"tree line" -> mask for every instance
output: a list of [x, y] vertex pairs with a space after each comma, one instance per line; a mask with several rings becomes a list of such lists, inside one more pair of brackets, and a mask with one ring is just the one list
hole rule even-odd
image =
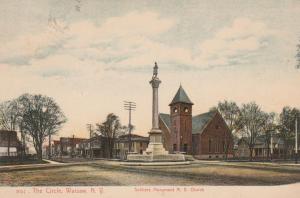
[[[22, 151], [22, 156], [26, 155], [25, 154], [25, 147], [26, 135], [33, 144], [39, 160], [43, 159], [42, 158], [42, 146], [48, 136], [50, 143], [51, 139], [51, 135], [57, 134], [57, 133], [61, 128], [62, 126], [67, 120], [64, 114], [58, 104], [50, 97], [38, 94], [39, 95], [23, 94], [17, 98], [0, 103], [0, 128], [5, 130], [14, 131], [20, 131], [21, 135]], [[9, 146], [10, 142], [8, 142], [8, 155], [10, 154], [9, 150]], [[8, 138], [10, 141], [10, 134]]]
[[[300, 117], [300, 109], [293, 107], [285, 106], [279, 114], [274, 112], [264, 112], [259, 105], [254, 102], [252, 102], [238, 106], [236, 102], [224, 100], [226, 101], [219, 102], [217, 106], [210, 109], [211, 111], [218, 110], [224, 119], [232, 133], [234, 139], [243, 139], [249, 147], [250, 153], [249, 159], [252, 160], [254, 147], [259, 137], [263, 137], [265, 144], [269, 147], [272, 134], [277, 134], [284, 141], [284, 156], [287, 155], [288, 148], [294, 148], [295, 136], [295, 120]], [[21, 140], [23, 147], [22, 154], [25, 154], [24, 146], [26, 140], [26, 136], [30, 138], [36, 151], [38, 159], [42, 159], [42, 146], [48, 136], [49, 142], [52, 135], [56, 134], [67, 120], [61, 109], [53, 99], [47, 96], [39, 95], [23, 94], [17, 98], [0, 103], [0, 128], [11, 131], [20, 131], [21, 135]], [[118, 116], [110, 112], [103, 122], [95, 123], [93, 132], [95, 136], [102, 136], [107, 138], [107, 155], [112, 158], [115, 141], [117, 137], [128, 132], [129, 127], [122, 125]], [[225, 152], [228, 153], [229, 143], [225, 147]], [[270, 148], [268, 148], [268, 156], [270, 156]], [[298, 121], [298, 130], [300, 127], [300, 121]]]
[[[228, 126], [235, 140], [243, 138], [249, 149], [250, 153], [249, 159], [252, 160], [254, 147], [259, 137], [263, 137], [265, 145], [268, 145], [267, 152], [267, 156], [270, 157], [270, 150], [271, 136], [276, 134], [283, 140], [284, 144], [284, 155], [286, 158], [287, 154], [288, 148], [294, 148], [295, 136], [295, 128], [296, 119], [300, 117], [300, 109], [293, 107], [285, 106], [279, 114], [274, 112], [267, 112], [263, 111], [259, 105], [254, 102], [247, 103], [240, 106], [238, 106], [236, 102], [230, 101], [224, 100], [226, 101], [219, 102], [217, 106], [210, 109], [211, 111], [218, 110], [224, 119]], [[300, 120], [298, 123], [298, 130], [300, 125]]]

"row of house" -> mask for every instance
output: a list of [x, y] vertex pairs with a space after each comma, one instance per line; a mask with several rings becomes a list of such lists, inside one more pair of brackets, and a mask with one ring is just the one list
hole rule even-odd
[[[62, 137], [58, 140], [52, 141], [51, 146], [51, 156], [55, 158], [56, 157], [68, 156], [69, 157], [81, 157], [86, 158], [84, 157], [103, 158], [110, 158], [110, 153], [108, 143], [108, 138], [101, 136], [96, 136], [89, 139], [84, 138], [66, 137]], [[115, 139], [113, 148], [112, 153], [112, 158], [126, 159], [127, 154], [129, 151], [129, 134], [125, 135], [122, 135]], [[149, 138], [134, 134], [131, 134], [131, 152], [137, 153], [141, 153], [146, 149], [149, 142]], [[43, 156], [47, 157], [49, 153], [49, 147], [50, 146], [46, 145], [43, 150]]]
[[[107, 138], [101, 136], [97, 136], [90, 139], [73, 137], [62, 137], [58, 140], [53, 140], [51, 143], [51, 153], [52, 157], [59, 157], [63, 156], [76, 157], [88, 157], [92, 156], [94, 158], [108, 158], [109, 154], [107, 142]], [[266, 144], [265, 137], [263, 136], [258, 137], [254, 146], [253, 157], [257, 159], [266, 158], [272, 156], [273, 159], [278, 158], [283, 158], [286, 152], [288, 156], [292, 156], [293, 152], [293, 147], [288, 147], [285, 153], [284, 142], [277, 134], [273, 135], [269, 145]], [[21, 155], [22, 145], [15, 131], [0, 130], [0, 157], [5, 157], [9, 156], [12, 157]], [[113, 158], [125, 159], [129, 151], [129, 134], [117, 137], [113, 149]], [[139, 136], [141, 135], [131, 134], [131, 152], [138, 153], [143, 153], [146, 149], [149, 142], [149, 137]], [[241, 138], [234, 145], [231, 157], [238, 158], [248, 158], [250, 154], [249, 148], [245, 140]], [[208, 155], [218, 155], [221, 159], [225, 153], [224, 146], [224, 142], [215, 140], [215, 144], [212, 140], [208, 144]], [[44, 157], [47, 157], [49, 152], [49, 146], [45, 146], [43, 151]], [[165, 146], [169, 151], [171, 153], [176, 152], [175, 149]], [[182, 151], [187, 150], [183, 145]], [[167, 141], [164, 141], [164, 145], [166, 145]], [[193, 156], [197, 158], [197, 154]], [[28, 154], [28, 147], [26, 152]]]

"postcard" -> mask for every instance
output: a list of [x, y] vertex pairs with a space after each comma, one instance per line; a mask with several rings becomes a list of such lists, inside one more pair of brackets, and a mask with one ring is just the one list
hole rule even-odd
[[0, 9], [0, 194], [4, 197], [114, 197], [120, 196], [165, 197], [300, 197], [299, 132], [300, 128], [300, 0], [277, 1], [195, 0], [156, 0], [152, 1], [142, 0], [55, 0], [33, 1], [2, 0]]

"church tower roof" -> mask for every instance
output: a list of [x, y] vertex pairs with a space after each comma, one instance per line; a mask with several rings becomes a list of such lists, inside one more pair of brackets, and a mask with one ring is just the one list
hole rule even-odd
[[193, 104], [182, 87], [181, 84], [180, 86], [170, 105], [177, 103], [184, 103], [193, 105]]

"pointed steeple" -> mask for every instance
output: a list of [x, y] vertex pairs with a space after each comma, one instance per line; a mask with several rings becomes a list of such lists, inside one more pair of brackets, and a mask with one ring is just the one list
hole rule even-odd
[[183, 103], [190, 104], [194, 105], [193, 104], [182, 87], [180, 83], [180, 86], [170, 105], [177, 103]]

